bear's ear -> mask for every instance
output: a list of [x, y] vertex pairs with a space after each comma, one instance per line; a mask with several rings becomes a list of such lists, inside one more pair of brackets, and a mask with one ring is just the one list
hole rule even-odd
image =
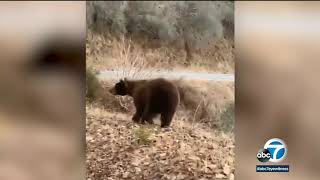
[[127, 78], [124, 78], [124, 81], [123, 81], [126, 88], [128, 87], [128, 83]]

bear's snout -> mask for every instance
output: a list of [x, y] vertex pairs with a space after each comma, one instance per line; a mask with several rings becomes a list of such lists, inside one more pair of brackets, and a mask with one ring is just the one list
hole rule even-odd
[[115, 88], [112, 88], [108, 91], [112, 94], [115, 95], [116, 93]]

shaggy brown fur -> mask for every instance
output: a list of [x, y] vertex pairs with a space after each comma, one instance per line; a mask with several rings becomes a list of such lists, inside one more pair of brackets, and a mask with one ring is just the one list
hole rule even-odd
[[126, 79], [118, 81], [110, 91], [111, 94], [124, 96], [127, 95], [133, 97], [134, 103], [136, 108], [136, 112], [132, 119], [133, 121], [138, 122], [144, 123], [146, 121], [153, 124], [153, 119], [157, 114], [161, 114], [161, 127], [169, 127], [175, 113], [180, 100], [179, 92], [176, 86], [171, 82], [165, 79], [161, 78], [151, 80], [140, 80], [130, 81]]

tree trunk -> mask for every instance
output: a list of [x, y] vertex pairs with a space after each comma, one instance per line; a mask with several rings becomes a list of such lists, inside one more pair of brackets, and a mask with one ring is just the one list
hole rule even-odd
[[190, 64], [192, 58], [192, 54], [189, 44], [187, 40], [185, 40], [184, 43], [184, 48], [186, 52], [186, 59], [185, 60], [187, 64]]

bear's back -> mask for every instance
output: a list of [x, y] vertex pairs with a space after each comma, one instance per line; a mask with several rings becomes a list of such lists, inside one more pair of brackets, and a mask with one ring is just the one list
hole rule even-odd
[[174, 107], [175, 109], [179, 101], [179, 92], [176, 86], [171, 82], [162, 78], [158, 78], [149, 81], [146, 86], [146, 88], [149, 92], [150, 97], [149, 101], [151, 109], [155, 112], [166, 110], [170, 110]]

